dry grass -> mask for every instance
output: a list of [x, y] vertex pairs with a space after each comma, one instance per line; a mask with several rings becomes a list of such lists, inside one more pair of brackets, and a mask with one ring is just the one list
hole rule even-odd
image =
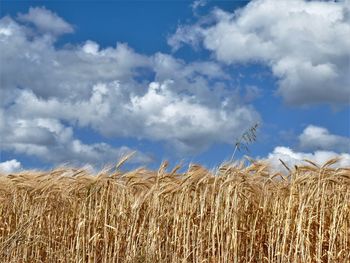
[[0, 262], [187, 262], [350, 262], [350, 168], [330, 169], [331, 162], [322, 167], [317, 167], [311, 163], [307, 166], [296, 168], [288, 178], [270, 174], [263, 164], [256, 163], [248, 167], [223, 165], [214, 174], [194, 164], [185, 174], [178, 174], [176, 170], [167, 173], [165, 164], [156, 172], [140, 169], [128, 172], [102, 172], [95, 177], [82, 170], [60, 169], [49, 172], [28, 172], [0, 177]]

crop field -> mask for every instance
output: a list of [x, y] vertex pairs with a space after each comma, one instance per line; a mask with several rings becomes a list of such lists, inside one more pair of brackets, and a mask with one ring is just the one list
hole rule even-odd
[[233, 165], [225, 164], [213, 171], [209, 171], [198, 165], [191, 165], [186, 172], [180, 173], [178, 169], [169, 170], [165, 162], [157, 171], [142, 169], [123, 171], [119, 168], [102, 171], [95, 176], [84, 170], [61, 168], [47, 172], [24, 171], [20, 173], [0, 176], [0, 262], [187, 262], [301, 262], [350, 262], [350, 168], [331, 168], [336, 160], [331, 160], [321, 166], [308, 162], [306, 166], [293, 167], [288, 173], [270, 173], [265, 164], [256, 162], [246, 166], [242, 164]]

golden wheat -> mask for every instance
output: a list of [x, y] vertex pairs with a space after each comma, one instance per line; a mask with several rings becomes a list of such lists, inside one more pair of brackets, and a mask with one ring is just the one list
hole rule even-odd
[[212, 172], [194, 164], [185, 173], [178, 173], [179, 166], [167, 174], [167, 163], [163, 163], [159, 170], [153, 172], [145, 169], [123, 172], [118, 169], [125, 162], [124, 158], [117, 166], [117, 171], [104, 170], [95, 176], [81, 169], [59, 169], [49, 172], [24, 172], [0, 177], [0, 262], [190, 262], [299, 262], [350, 262], [350, 168], [331, 169], [336, 160], [331, 160], [322, 166], [309, 162], [309, 166], [296, 167], [288, 176], [281, 173], [271, 174], [264, 163], [255, 162], [250, 166], [226, 164]]

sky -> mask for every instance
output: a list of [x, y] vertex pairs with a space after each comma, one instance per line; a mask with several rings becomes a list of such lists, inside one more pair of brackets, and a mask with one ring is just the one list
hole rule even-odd
[[256, 159], [268, 161], [273, 169], [282, 169], [279, 158], [289, 165], [302, 164], [304, 158], [321, 164], [331, 158], [340, 157], [338, 166], [350, 166], [350, 1], [259, 0], [245, 1], [111, 1], [4, 1], [0, 4], [0, 172], [9, 173], [29, 169], [50, 169], [63, 165], [86, 167], [96, 170], [115, 163], [124, 155], [135, 152], [129, 163], [130, 167], [145, 166], [155, 170], [163, 160], [169, 160], [172, 165], [181, 164], [185, 166], [194, 162], [212, 168], [231, 158], [237, 141], [254, 124], [259, 123], [256, 141], [248, 146], [249, 151], [236, 151], [234, 158], [238, 160], [246, 155]]

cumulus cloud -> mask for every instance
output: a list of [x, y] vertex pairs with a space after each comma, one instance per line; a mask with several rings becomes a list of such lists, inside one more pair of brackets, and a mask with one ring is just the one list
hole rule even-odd
[[325, 128], [313, 125], [308, 125], [298, 137], [299, 142], [297, 147], [301, 150], [299, 152], [288, 147], [278, 146], [263, 160], [266, 160], [274, 171], [283, 171], [285, 169], [280, 161], [281, 160], [290, 167], [294, 167], [294, 165], [306, 165], [305, 159], [312, 161], [320, 165], [322, 165], [329, 160], [335, 158], [340, 158], [339, 162], [334, 165], [334, 167], [350, 167], [350, 138], [332, 134]]
[[[228, 85], [230, 78], [217, 62], [199, 61], [187, 63], [168, 54], [158, 53], [148, 56], [138, 53], [124, 43], [117, 43], [115, 47], [101, 48], [99, 44], [91, 40], [75, 45], [69, 45], [59, 48], [54, 46], [55, 39], [47, 38], [47, 33], [32, 35], [25, 24], [17, 22], [10, 17], [5, 17], [0, 20], [0, 57], [2, 64], [7, 65], [2, 70], [0, 129], [3, 149], [17, 153], [36, 156], [45, 161], [54, 163], [69, 162], [90, 163], [115, 161], [120, 154], [132, 150], [126, 147], [116, 148], [104, 143], [84, 144], [74, 133], [75, 127], [92, 129], [105, 137], [114, 138], [126, 137], [164, 142], [183, 154], [196, 153], [217, 142], [230, 143], [244, 130], [260, 119], [259, 115], [251, 105], [242, 103], [236, 88]], [[140, 153], [139, 160], [144, 161], [150, 158]]]
[[92, 41], [87, 41], [81, 45], [72, 46], [60, 49], [56, 49], [53, 42], [44, 35], [33, 38], [27, 33], [27, 28], [8, 17], [6, 17], [0, 20], [0, 28], [7, 31], [9, 34], [0, 34], [0, 47], [2, 51], [0, 57], [2, 64], [7, 66], [2, 68], [1, 74], [4, 92], [8, 93], [7, 99], [10, 100], [16, 97], [16, 88], [25, 88], [30, 89], [39, 96], [44, 98], [53, 97], [86, 98], [91, 94], [92, 86], [98, 82], [108, 82], [116, 80], [123, 81], [127, 81], [133, 85], [138, 85], [133, 81], [133, 77], [139, 76], [138, 70], [143, 68], [149, 64], [148, 58], [136, 53], [130, 48], [126, 44], [118, 43], [115, 48], [110, 47], [100, 50], [98, 44]]
[[57, 36], [62, 34], [71, 33], [75, 30], [72, 25], [71, 25], [56, 14], [49, 10], [44, 7], [31, 7], [28, 13], [25, 14], [19, 13], [17, 17], [18, 21], [27, 22], [33, 24], [37, 29], [43, 33], [50, 33]]
[[0, 173], [7, 174], [17, 172], [21, 170], [22, 168], [22, 166], [20, 162], [15, 159], [11, 159], [13, 160], [3, 161], [5, 162], [0, 162]]
[[[33, 118], [29, 119], [23, 118], [15, 118], [12, 116], [8, 117], [1, 113], [0, 134], [1, 139], [0, 146], [2, 150], [16, 152], [14, 153], [38, 157], [40, 160], [56, 164], [68, 163], [74, 165], [80, 165], [89, 164], [95, 167], [109, 163], [114, 163], [123, 156], [131, 152], [132, 149], [125, 147], [115, 148], [105, 143], [99, 143], [85, 144], [80, 140], [75, 138], [72, 127], [66, 127], [58, 119], [40, 118]], [[141, 153], [137, 153], [131, 161], [139, 163], [146, 163], [151, 161], [150, 157]]]
[[250, 2], [243, 8], [231, 13], [216, 8], [209, 16], [199, 20], [196, 24], [179, 27], [176, 32], [168, 41], [175, 50], [185, 43], [196, 47], [200, 45], [214, 54], [217, 60], [228, 64], [249, 62], [266, 64], [270, 66], [274, 75], [279, 79], [279, 87], [277, 92], [287, 103], [295, 105], [305, 105], [321, 103], [336, 104], [345, 104], [350, 102], [350, 37], [350, 8], [349, 1], [324, 1], [286, 0], [277, 1], [273, 0], [255, 0]]
[[246, 123], [251, 123], [258, 118], [251, 108], [243, 106], [235, 109], [227, 110], [224, 104], [217, 108], [211, 108], [204, 104], [199, 103], [195, 98], [184, 96], [178, 96], [170, 89], [174, 82], [168, 82], [162, 83], [154, 82], [151, 83], [147, 93], [140, 97], [132, 97], [129, 109], [132, 115], [136, 116], [144, 121], [144, 130], [145, 136], [149, 138], [160, 139], [173, 142], [174, 146], [183, 151], [197, 152], [204, 149], [208, 146], [208, 142], [219, 142], [230, 143], [236, 134], [236, 132], [246, 128]]
[[316, 151], [312, 153], [300, 152], [295, 151], [287, 147], [277, 146], [268, 156], [265, 160], [269, 165], [272, 170], [277, 172], [286, 171], [286, 169], [279, 160], [281, 160], [289, 167], [292, 169], [295, 165], [304, 165], [308, 164], [303, 160], [309, 160], [317, 164], [322, 165], [331, 159], [336, 158], [341, 159], [335, 164], [331, 167], [337, 168], [338, 167], [350, 167], [350, 154], [346, 153], [338, 153], [331, 151]]
[[[39, 118], [51, 118], [63, 120], [75, 123], [83, 127], [91, 127], [107, 137], [131, 137], [162, 141], [169, 143], [182, 153], [194, 153], [206, 149], [211, 143], [216, 142], [230, 143], [236, 135], [260, 117], [250, 106], [233, 107], [224, 101], [218, 106], [214, 108], [200, 102], [195, 96], [181, 95], [172, 90], [173, 81], [166, 81], [162, 82], [151, 82], [145, 94], [125, 96], [125, 91], [118, 82], [94, 85], [91, 97], [86, 100], [68, 101], [62, 101], [55, 98], [47, 100], [40, 99], [32, 91], [22, 91], [8, 110], [9, 114], [16, 114], [28, 119]], [[42, 135], [41, 139], [49, 141], [49, 137]], [[27, 139], [29, 134], [25, 133]]]
[[300, 136], [299, 134], [299, 147], [304, 150], [331, 150], [339, 152], [350, 152], [350, 138], [332, 134], [326, 128], [313, 125], [308, 125], [304, 130]]

